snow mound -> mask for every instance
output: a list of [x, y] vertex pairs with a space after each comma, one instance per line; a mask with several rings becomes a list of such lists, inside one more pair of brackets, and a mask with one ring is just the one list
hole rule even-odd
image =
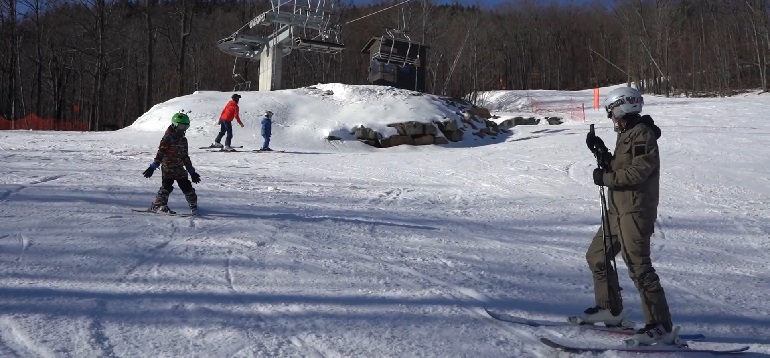
[[[273, 111], [273, 142], [277, 148], [293, 148], [316, 149], [328, 146], [327, 136], [334, 136], [346, 141], [356, 141], [351, 129], [361, 125], [375, 130], [386, 136], [397, 134], [395, 129], [387, 126], [393, 123], [413, 121], [424, 123], [461, 119], [465, 104], [450, 101], [438, 96], [384, 86], [366, 85], [350, 85], [331, 83], [292, 89], [264, 92], [260, 91], [238, 92], [242, 97], [239, 102], [240, 114], [245, 128], [234, 128], [234, 144], [247, 138], [249, 142], [260, 141], [260, 121], [265, 110]], [[132, 131], [161, 132], [169, 125], [171, 116], [181, 110], [190, 111], [191, 125], [188, 135], [191, 141], [200, 141], [204, 144], [213, 140], [220, 128], [216, 124], [222, 109], [234, 92], [199, 91], [192, 94], [172, 99], [154, 106], [126, 129]], [[353, 148], [366, 148], [355, 144]]]

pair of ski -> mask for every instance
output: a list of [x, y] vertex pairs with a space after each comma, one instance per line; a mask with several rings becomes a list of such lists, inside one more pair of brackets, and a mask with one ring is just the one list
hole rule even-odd
[[190, 213], [168, 212], [158, 212], [148, 209], [132, 209], [132, 211], [137, 212], [148, 213], [152, 214], [169, 216], [188, 217], [200, 217], [199, 214], [195, 213]]
[[[278, 153], [282, 153], [286, 151], [280, 150], [263, 150], [259, 149], [255, 150], [247, 150], [247, 151], [231, 149], [233, 150], [225, 150], [222, 148], [214, 146], [210, 146], [208, 147], [200, 147], [200, 149], [217, 149], [215, 150], [211, 150], [208, 152], [246, 152], [267, 153], [271, 153], [269, 152]], [[243, 146], [233, 146], [230, 148], [243, 148]]]
[[[210, 150], [210, 152], [237, 152], [239, 151], [234, 149], [232, 150], [225, 150], [224, 147], [223, 147], [211, 145], [209, 146], [203, 147], [199, 147], [199, 149], [216, 149], [214, 150]], [[231, 148], [243, 148], [243, 146], [231, 146]]]
[[[663, 345], [647, 346], [594, 347], [583, 346], [569, 342], [560, 342], [549, 338], [541, 337], [540, 339], [541, 343], [553, 348], [572, 353], [598, 353], [610, 351], [649, 353], [673, 353], [677, 352], [696, 353], [724, 354], [737, 353], [746, 351], [751, 347], [745, 346], [722, 350], [716, 349], [697, 349], [684, 346], [685, 347]], [[635, 329], [626, 327], [617, 327], [617, 328], [586, 324], [582, 325], [576, 325], [566, 321], [564, 322], [537, 320], [532, 320], [503, 313], [496, 312], [485, 309], [486, 313], [491, 317], [500, 321], [525, 325], [533, 327], [575, 327], [609, 333], [629, 336], [635, 334]], [[678, 337], [685, 341], [703, 341], [706, 337], [701, 334], [683, 334]]]
[[248, 152], [255, 153], [283, 153], [286, 151], [280, 150], [247, 150], [245, 151], [232, 149], [234, 150], [227, 150], [222, 149], [218, 150], [214, 150], [209, 152], [231, 152], [250, 153]]

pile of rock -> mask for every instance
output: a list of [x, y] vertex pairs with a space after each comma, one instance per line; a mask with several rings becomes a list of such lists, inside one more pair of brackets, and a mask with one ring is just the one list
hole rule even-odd
[[490, 137], [494, 138], [499, 135], [511, 133], [490, 119], [493, 118], [489, 110], [461, 100], [444, 97], [437, 97], [448, 107], [452, 108], [455, 114], [454, 118], [445, 117], [443, 121], [428, 121], [424, 122], [412, 121], [393, 123], [387, 126], [395, 129], [398, 134], [387, 137], [372, 129], [362, 126], [353, 127], [351, 134], [361, 141], [370, 145], [381, 148], [386, 148], [403, 144], [414, 145], [445, 144], [462, 141], [466, 133], [481, 138]]
[[[542, 121], [538, 118], [532, 117], [528, 117], [526, 118], [519, 116], [513, 118], [504, 120], [500, 124], [500, 126], [506, 128], [511, 128], [518, 125], [538, 125]], [[562, 118], [558, 117], [545, 117], [545, 119], [549, 125], [559, 125], [563, 123]]]

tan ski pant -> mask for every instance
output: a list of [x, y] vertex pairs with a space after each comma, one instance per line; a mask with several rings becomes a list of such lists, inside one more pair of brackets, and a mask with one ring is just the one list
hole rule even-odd
[[[640, 293], [644, 318], [646, 323], [671, 323], [671, 318], [664, 291], [650, 259], [650, 240], [654, 227], [654, 218], [647, 218], [645, 213], [629, 213], [618, 216], [613, 214], [609, 215], [612, 249], [610, 253], [614, 258], [620, 252], [628, 268], [629, 275]], [[610, 277], [611, 289], [608, 289], [605, 267], [604, 241], [602, 228], [600, 227], [586, 253], [587, 262], [593, 274], [594, 288], [596, 305], [603, 308], [610, 308], [614, 313], [622, 311], [622, 301], [617, 274], [611, 267], [606, 270]], [[612, 294], [616, 300], [618, 307], [610, 307], [610, 298]]]

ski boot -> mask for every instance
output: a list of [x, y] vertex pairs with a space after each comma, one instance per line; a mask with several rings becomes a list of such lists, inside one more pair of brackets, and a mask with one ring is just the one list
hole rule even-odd
[[633, 347], [636, 346], [647, 346], [659, 344], [666, 345], [671, 345], [681, 347], [687, 347], [687, 342], [679, 338], [680, 326], [672, 327], [670, 323], [667, 325], [654, 323], [652, 324], [647, 324], [636, 332], [631, 338], [624, 340], [625, 345]]
[[153, 204], [149, 209], [149, 211], [157, 213], [168, 214], [175, 214], [177, 213], [173, 211], [166, 205], [155, 205]]
[[224, 151], [232, 152], [236, 151], [235, 149], [230, 146], [223, 146], [225, 147], [221, 149]]
[[213, 148], [223, 148], [223, 145], [222, 144], [218, 142], [213, 142], [215, 143], [212, 143], [210, 147]]
[[193, 189], [187, 193], [185, 193], [185, 197], [186, 199], [192, 215], [196, 216], [198, 211], [197, 200], [197, 195], [195, 191], [195, 189]]
[[593, 325], [597, 323], [602, 323], [608, 327], [631, 328], [635, 327], [635, 323], [627, 319], [628, 313], [624, 311], [617, 315], [612, 315], [609, 309], [602, 308], [598, 306], [592, 307], [585, 310], [583, 316], [572, 316], [568, 318], [569, 323], [576, 325]]

